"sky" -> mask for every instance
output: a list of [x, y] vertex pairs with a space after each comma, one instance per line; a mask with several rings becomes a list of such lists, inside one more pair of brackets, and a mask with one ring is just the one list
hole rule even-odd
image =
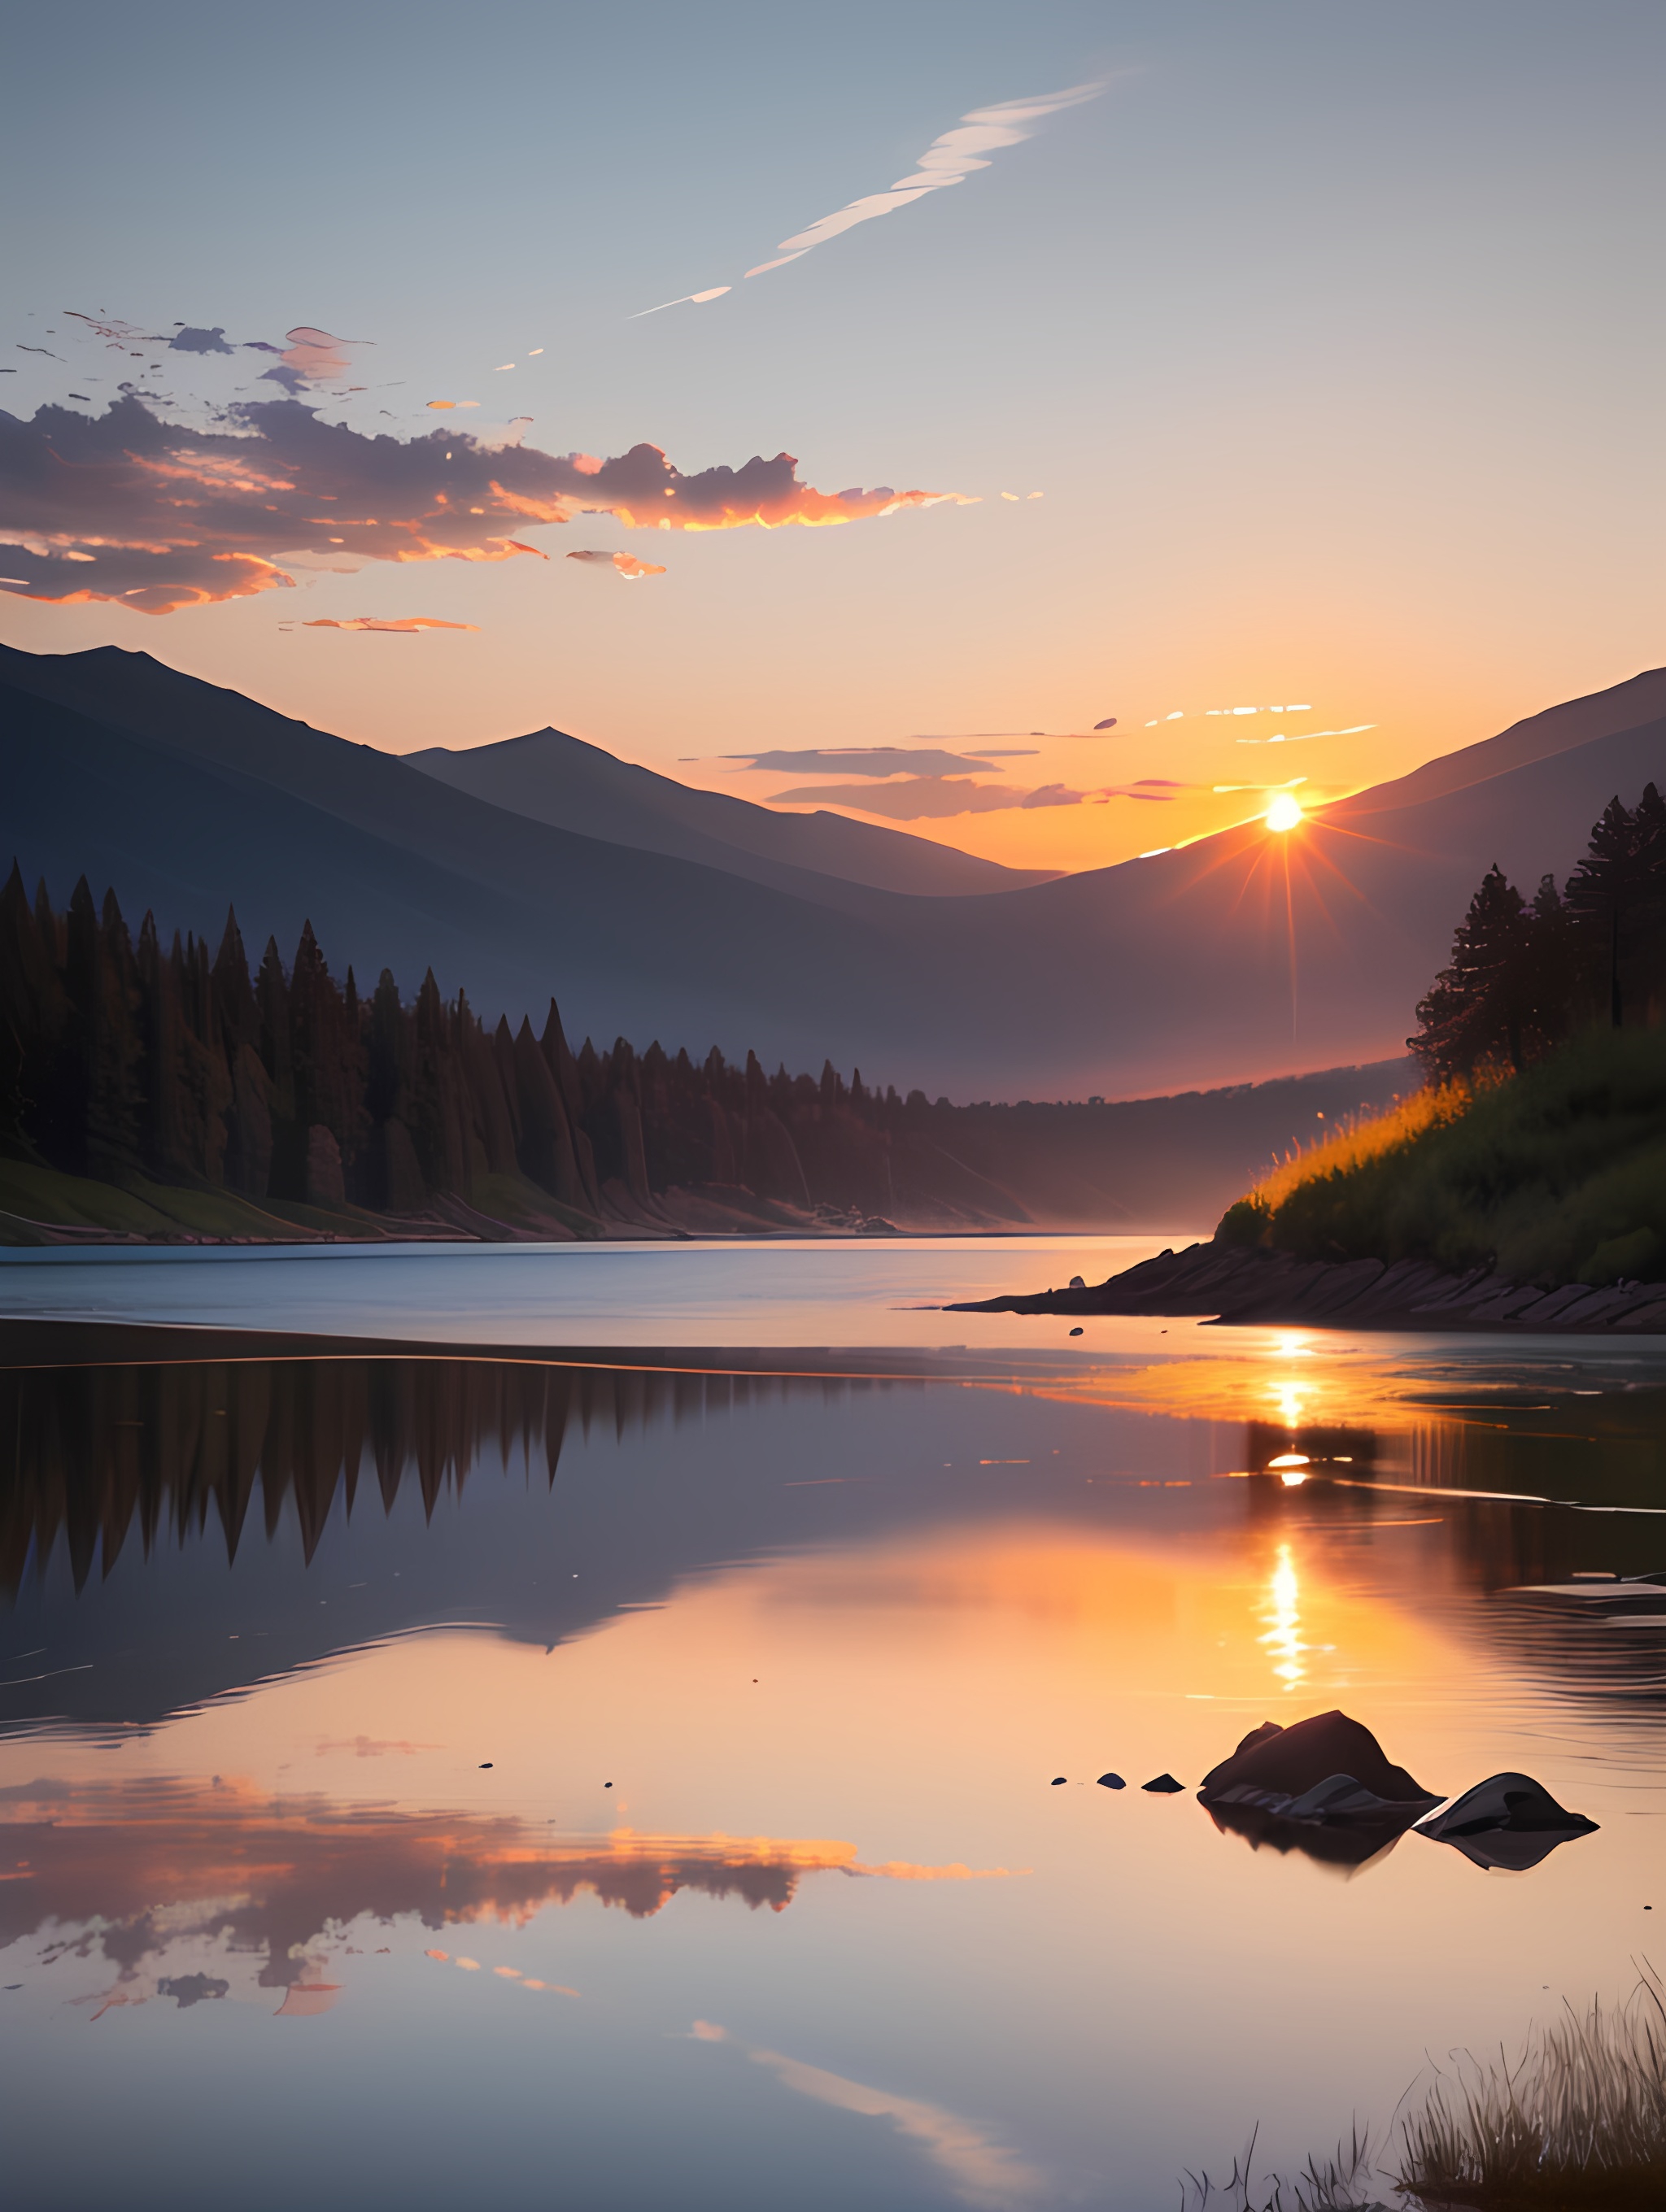
[[1653, 0], [1093, 4], [847, 6], [293, 6], [277, 15], [163, 3], [14, 14], [0, 102], [5, 299], [1, 327], [0, 639], [40, 652], [119, 643], [391, 751], [482, 744], [550, 724], [690, 783], [855, 813], [1024, 867], [1097, 867], [1262, 811], [1281, 787], [1312, 805], [1661, 662], [1663, 70], [1666, 17]]

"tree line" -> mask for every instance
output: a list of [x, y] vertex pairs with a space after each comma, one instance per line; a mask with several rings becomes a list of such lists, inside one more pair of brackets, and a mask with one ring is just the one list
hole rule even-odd
[[1529, 899], [1511, 885], [1496, 863], [1483, 878], [1455, 936], [1451, 957], [1416, 1009], [1420, 1029], [1407, 1042], [1430, 1079], [1440, 1081], [1496, 1069], [1517, 1072], [1580, 1032], [1597, 1025], [1619, 1029], [1657, 1024], [1666, 1000], [1666, 801], [1651, 781], [1633, 809], [1615, 796], [1591, 831], [1588, 850], [1560, 889], [1547, 872]]
[[924, 1094], [872, 1091], [825, 1066], [819, 1079], [730, 1064], [714, 1047], [702, 1062], [660, 1046], [570, 1048], [553, 997], [540, 1033], [527, 1018], [487, 1028], [462, 992], [446, 1000], [430, 969], [408, 1003], [388, 969], [362, 994], [351, 967], [338, 982], [307, 923], [288, 968], [272, 939], [252, 969], [233, 910], [215, 952], [194, 933], [165, 944], [149, 912], [134, 942], [112, 890], [97, 906], [84, 876], [61, 914], [41, 884], [32, 903], [15, 864], [0, 896], [0, 1150], [74, 1174], [118, 1182], [131, 1176], [303, 1205], [419, 1215], [439, 1197], [474, 1198], [494, 1176], [519, 1176], [537, 1188], [553, 1218], [582, 1236], [609, 1218], [651, 1217], [655, 1193], [677, 1186], [717, 1186], [808, 1210], [816, 1184], [839, 1191], [848, 1206], [882, 1206], [889, 1192], [884, 1139], [891, 1128], [928, 1109]]

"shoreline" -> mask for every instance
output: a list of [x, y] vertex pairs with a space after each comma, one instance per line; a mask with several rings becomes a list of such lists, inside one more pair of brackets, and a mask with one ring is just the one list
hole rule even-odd
[[1577, 1283], [1553, 1290], [1504, 1280], [1489, 1266], [1456, 1273], [1420, 1261], [1304, 1261], [1257, 1247], [1222, 1247], [1212, 1243], [1164, 1252], [1096, 1285], [1013, 1295], [946, 1306], [945, 1311], [1090, 1316], [1111, 1315], [1204, 1318], [1214, 1325], [1346, 1325], [1408, 1332], [1453, 1331], [1560, 1334], [1666, 1334], [1666, 1283], [1634, 1283], [1597, 1288]]

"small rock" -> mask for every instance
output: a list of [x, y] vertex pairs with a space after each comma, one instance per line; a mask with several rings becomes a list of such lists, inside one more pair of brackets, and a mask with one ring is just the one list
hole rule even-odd
[[604, 1783], [604, 1788], [611, 1790], [613, 1786], [611, 1781], [608, 1781]]
[[1079, 1337], [1085, 1334], [1082, 1328], [1079, 1326], [1073, 1328], [1069, 1331], [1069, 1334], [1072, 1338]]
[[1079, 1274], [1071, 1277], [1068, 1287], [1072, 1290], [1082, 1290], [1086, 1287], [1083, 1278]]
[[1167, 1771], [1140, 1786], [1145, 1791], [1159, 1794], [1176, 1794], [1183, 1791], [1187, 1786], [1175, 1778]]
[[478, 1771], [488, 1771], [491, 1769], [494, 1764], [493, 1762], [481, 1762]]
[[1119, 1791], [1127, 1786], [1124, 1778], [1113, 1771], [1109, 1771], [1097, 1778], [1097, 1785]]
[[1068, 1778], [1061, 1776], [1054, 1778], [1051, 1786], [1062, 1786]]

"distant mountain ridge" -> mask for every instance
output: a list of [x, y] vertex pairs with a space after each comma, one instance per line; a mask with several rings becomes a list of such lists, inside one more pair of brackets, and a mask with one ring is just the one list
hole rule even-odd
[[940, 897], [1000, 892], [1054, 879], [1059, 871], [1012, 869], [908, 833], [866, 824], [828, 811], [795, 814], [680, 783], [550, 726], [530, 734], [468, 749], [432, 748], [400, 757], [410, 765], [459, 790], [535, 820], [614, 842], [702, 862], [793, 890], [804, 870], [888, 890]]
[[63, 903], [80, 873], [171, 932], [234, 904], [252, 941], [293, 943], [309, 918], [340, 966], [415, 980], [431, 964], [444, 994], [465, 985], [484, 1013], [541, 1017], [553, 985], [574, 1034], [617, 1035], [806, 1066], [860, 1066], [865, 1077], [965, 1099], [1158, 1094], [1395, 1057], [1476, 884], [1494, 860], [1529, 890], [1617, 793], [1631, 802], [1651, 778], [1666, 781], [1666, 672], [1651, 672], [1313, 814], [1286, 840], [1255, 821], [1152, 858], [986, 896], [913, 896], [799, 869], [793, 885], [540, 823], [137, 654], [108, 648], [67, 656], [0, 654], [0, 870], [15, 857]]

